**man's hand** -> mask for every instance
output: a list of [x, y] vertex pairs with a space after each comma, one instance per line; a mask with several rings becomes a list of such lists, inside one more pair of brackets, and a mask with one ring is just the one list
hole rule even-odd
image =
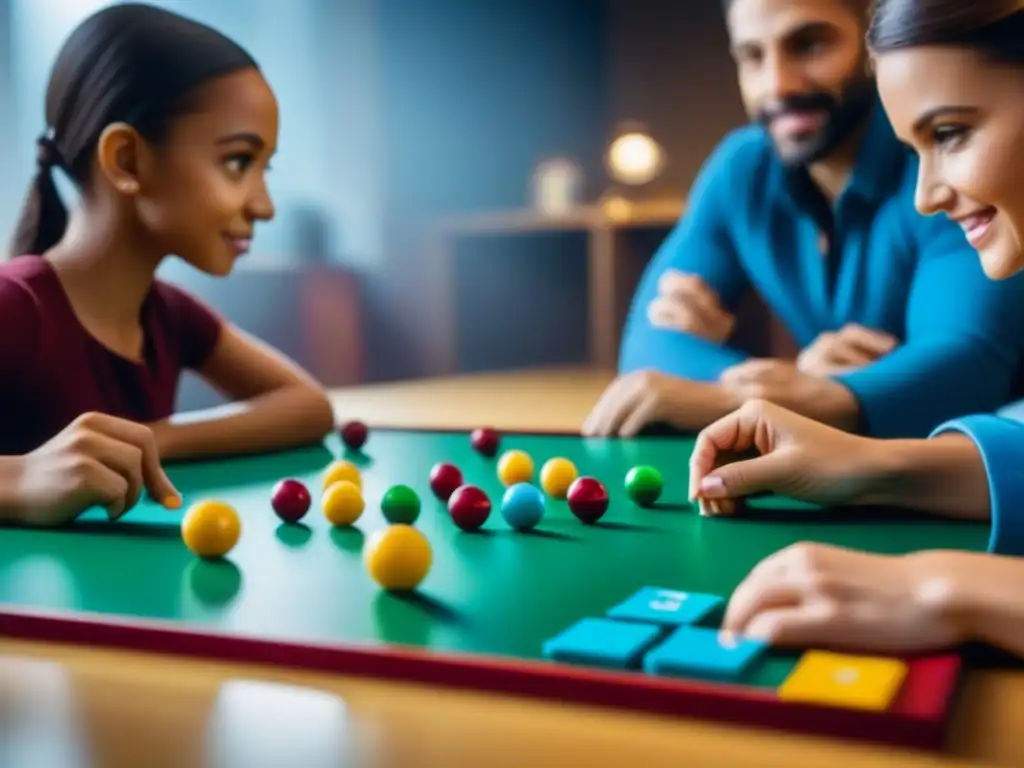
[[658, 286], [658, 295], [648, 306], [648, 318], [654, 327], [688, 333], [711, 342], [723, 343], [732, 335], [737, 318], [723, 309], [716, 292], [697, 276], [668, 269], [660, 278]]
[[654, 371], [637, 371], [617, 377], [603, 394], [587, 418], [582, 429], [582, 435], [590, 437], [632, 437], [651, 424], [664, 423], [681, 430], [697, 431], [738, 407], [741, 403], [719, 385], [678, 378]]
[[835, 332], [826, 332], [819, 335], [812, 344], [802, 351], [797, 359], [797, 368], [804, 373], [819, 376], [835, 375], [868, 365], [894, 350], [898, 344], [898, 339], [884, 332], [870, 329], [856, 324], [849, 324]]
[[741, 403], [753, 400], [765, 400], [829, 425], [851, 432], [857, 431], [859, 419], [859, 405], [851, 392], [843, 385], [828, 378], [810, 375], [799, 370], [795, 364], [788, 361], [772, 359], [752, 359], [725, 370], [720, 377], [720, 384]]

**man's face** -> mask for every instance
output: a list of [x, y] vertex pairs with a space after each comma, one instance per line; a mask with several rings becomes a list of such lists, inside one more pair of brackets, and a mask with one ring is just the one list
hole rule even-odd
[[812, 163], [833, 153], [863, 121], [877, 98], [874, 82], [868, 71], [863, 18], [844, 0], [734, 0], [728, 12], [728, 27], [743, 100], [751, 119], [764, 123], [784, 164], [796, 166]]

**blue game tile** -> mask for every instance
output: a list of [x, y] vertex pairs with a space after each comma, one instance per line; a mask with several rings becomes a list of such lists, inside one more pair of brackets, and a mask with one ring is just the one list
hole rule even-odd
[[643, 665], [645, 671], [652, 674], [735, 681], [742, 677], [749, 668], [768, 648], [766, 642], [734, 636], [716, 629], [695, 627], [681, 627], [673, 632], [665, 641], [649, 651], [644, 658]]
[[652, 587], [645, 587], [624, 601], [613, 607], [606, 613], [609, 618], [666, 625], [673, 627], [698, 623], [724, 607], [724, 600], [718, 596]]
[[584, 618], [543, 644], [543, 654], [553, 660], [598, 666], [621, 668], [638, 668], [644, 652], [663, 634], [659, 626], [622, 622], [601, 618]]

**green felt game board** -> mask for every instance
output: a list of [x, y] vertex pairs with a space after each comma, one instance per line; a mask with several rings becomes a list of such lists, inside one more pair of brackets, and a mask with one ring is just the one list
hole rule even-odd
[[[645, 586], [727, 597], [759, 560], [794, 541], [813, 540], [891, 554], [931, 548], [985, 549], [988, 526], [883, 511], [823, 509], [770, 496], [750, 501], [757, 514], [728, 519], [701, 518], [687, 502], [687, 461], [693, 441], [675, 436], [603, 441], [570, 435], [504, 434], [501, 448], [527, 450], [539, 469], [546, 459], [562, 455], [609, 487], [610, 510], [597, 525], [583, 526], [562, 501], [548, 500], [547, 514], [534, 532], [513, 532], [497, 511], [503, 489], [496, 475], [497, 460], [473, 452], [465, 432], [378, 429], [358, 456], [345, 454], [336, 438], [320, 446], [272, 455], [173, 465], [167, 469], [188, 504], [208, 498], [230, 502], [242, 516], [242, 536], [225, 560], [198, 560], [181, 542], [181, 511], [169, 511], [144, 502], [115, 524], [92, 511], [66, 529], [44, 531], [9, 528], [0, 532], [0, 634], [285, 664], [618, 705], [861, 738], [926, 745], [939, 743], [956, 687], [960, 658], [952, 654], [912, 660], [904, 692], [884, 713], [780, 701], [775, 693], [802, 654], [773, 650], [735, 684], [658, 677], [639, 670], [615, 671], [550, 661], [541, 654], [544, 642], [584, 617], [598, 617]], [[386, 593], [367, 574], [360, 555], [367, 535], [386, 525], [377, 503], [388, 487], [401, 482], [418, 490], [424, 505], [416, 524], [434, 548], [432, 569], [415, 594]], [[427, 474], [437, 461], [451, 461], [489, 494], [495, 508], [481, 533], [462, 532], [449, 519], [445, 505], [431, 494]], [[317, 506], [323, 469], [343, 454], [361, 464], [367, 509], [353, 528], [331, 528]], [[271, 487], [286, 476], [304, 481], [314, 494], [314, 506], [299, 525], [281, 523], [270, 508]], [[638, 508], [624, 495], [623, 476], [637, 463], [658, 466], [667, 481], [663, 496], [654, 508]]]

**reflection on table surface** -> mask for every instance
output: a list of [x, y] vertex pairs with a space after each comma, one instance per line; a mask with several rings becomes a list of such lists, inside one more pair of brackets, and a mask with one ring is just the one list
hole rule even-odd
[[[470, 766], [642, 766], [669, 765], [806, 768], [882, 765], [892, 767], [1024, 765], [1024, 750], [1010, 744], [1024, 726], [1019, 713], [1011, 708], [993, 712], [981, 702], [1007, 698], [1021, 681], [1003, 691], [967, 692], [963, 705], [967, 713], [953, 737], [952, 750], [978, 759], [890, 751], [885, 748], [735, 729], [721, 725], [642, 716], [616, 710], [561, 707], [558, 703], [535, 702], [419, 687], [107, 651], [2, 641], [0, 645], [0, 766], [7, 768], [165, 768], [253, 768], [365, 766], [397, 767]], [[1006, 683], [1000, 678], [986, 681], [989, 688]]]

